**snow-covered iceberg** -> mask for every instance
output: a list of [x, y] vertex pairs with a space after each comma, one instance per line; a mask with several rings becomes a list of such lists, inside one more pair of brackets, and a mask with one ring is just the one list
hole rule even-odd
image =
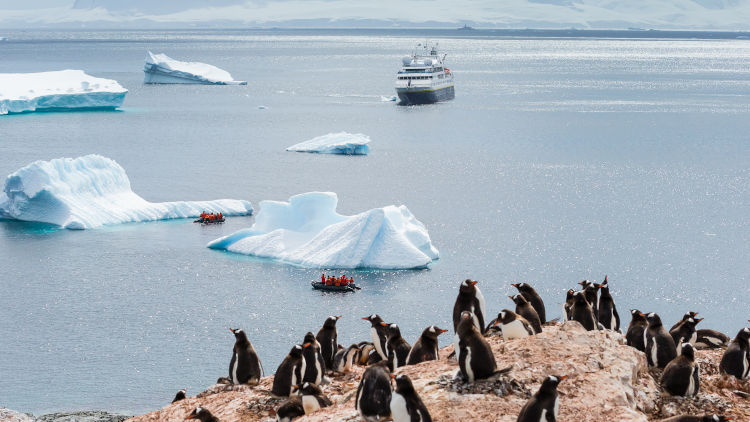
[[425, 226], [413, 216], [405, 206], [389, 206], [374, 209], [352, 216], [339, 215], [336, 211], [338, 199], [334, 192], [311, 192], [291, 197], [289, 202], [261, 201], [255, 224], [251, 227], [212, 241], [207, 246], [214, 249], [222, 249], [232, 252], [279, 260], [283, 262], [314, 268], [356, 268], [401, 269], [424, 268], [439, 256], [438, 250], [433, 246]]
[[367, 144], [371, 141], [369, 137], [363, 134], [353, 134], [345, 132], [338, 133], [330, 133], [325, 135], [319, 136], [304, 142], [296, 144], [287, 148], [288, 151], [332, 154], [355, 155], [366, 155], [370, 152]]
[[253, 212], [249, 201], [225, 199], [210, 201], [188, 201], [153, 203], [146, 201], [131, 190], [130, 182], [123, 168], [115, 161], [99, 155], [87, 155], [76, 159], [64, 158], [33, 162], [6, 177], [3, 193], [0, 193], [0, 218], [50, 223], [69, 229], [86, 229], [113, 224], [199, 216], [202, 211], [221, 212], [226, 215], [248, 215]]
[[175, 60], [164, 54], [154, 54], [149, 51], [144, 67], [144, 83], [159, 84], [203, 84], [226, 85], [246, 85], [247, 81], [234, 81], [229, 72], [208, 64], [197, 62], [186, 62]]
[[113, 109], [121, 106], [128, 91], [116, 81], [108, 79], [93, 77], [80, 70], [63, 70], [57, 71], [33, 73], [0, 73], [0, 114], [16, 113], [34, 111], [84, 109]]

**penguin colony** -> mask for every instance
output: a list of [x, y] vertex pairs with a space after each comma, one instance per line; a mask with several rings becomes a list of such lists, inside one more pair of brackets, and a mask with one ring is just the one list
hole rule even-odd
[[[438, 359], [438, 336], [448, 331], [433, 325], [427, 327], [412, 346], [403, 338], [398, 324], [385, 322], [377, 313], [361, 318], [370, 323], [370, 340], [344, 347], [338, 344], [336, 323], [342, 316], [329, 316], [316, 336], [309, 331], [300, 344], [294, 345], [275, 373], [271, 394], [289, 399], [276, 410], [277, 421], [287, 422], [333, 404], [320, 387], [330, 382], [330, 376], [350, 371], [355, 365], [367, 366], [357, 388], [354, 404], [363, 421], [431, 422], [430, 413], [408, 375], [394, 373], [401, 367]], [[690, 398], [697, 394], [700, 386], [700, 369], [695, 360], [695, 348], [716, 348], [727, 346], [720, 363], [722, 373], [744, 380], [750, 376], [750, 328], [742, 328], [732, 340], [717, 331], [695, 329], [702, 320], [695, 312], [689, 312], [667, 331], [658, 314], [631, 309], [631, 323], [625, 333], [626, 343], [646, 354], [649, 366], [664, 368], [658, 383], [665, 394]], [[468, 384], [506, 373], [510, 368], [499, 370], [486, 336], [498, 330], [506, 341], [540, 334], [547, 320], [543, 301], [534, 288], [526, 283], [511, 284], [519, 293], [510, 297], [516, 310], [504, 309], [486, 325], [486, 303], [476, 281], [467, 279], [460, 284], [453, 312], [454, 352], [460, 368], [455, 378]], [[620, 330], [620, 320], [606, 277], [600, 285], [586, 280], [579, 283], [581, 290], [568, 289], [562, 311], [563, 321], [577, 321], [587, 330]], [[242, 329], [229, 329], [236, 336], [227, 378], [220, 378], [220, 382], [255, 385], [263, 375], [263, 368], [258, 355]], [[556, 387], [567, 378], [565, 374], [550, 374], [541, 380], [541, 386], [520, 410], [517, 422], [556, 421], [561, 403]], [[732, 419], [721, 415], [683, 416], [663, 420], [674, 422], [705, 421], [720, 422]], [[219, 421], [207, 408], [197, 407], [186, 418], [212, 422]], [[176, 394], [173, 403], [187, 397], [184, 388]]]

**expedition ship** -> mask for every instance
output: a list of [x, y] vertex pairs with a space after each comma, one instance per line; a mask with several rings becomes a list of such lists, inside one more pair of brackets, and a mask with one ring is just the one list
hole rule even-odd
[[426, 104], [449, 100], [455, 98], [453, 76], [449, 69], [445, 67], [443, 63], [445, 56], [440, 57], [435, 46], [428, 49], [427, 45], [418, 44], [417, 49], [422, 48], [424, 53], [420, 55], [416, 49], [411, 56], [407, 56], [402, 59], [402, 67], [397, 76], [395, 88], [401, 104]]

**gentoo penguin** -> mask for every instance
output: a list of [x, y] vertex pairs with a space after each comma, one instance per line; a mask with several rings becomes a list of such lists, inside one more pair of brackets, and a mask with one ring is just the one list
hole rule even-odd
[[256, 384], [263, 375], [263, 370], [262, 365], [255, 350], [242, 329], [228, 329], [234, 334], [236, 339], [229, 368], [229, 380], [234, 384]]
[[182, 400], [186, 398], [186, 389], [182, 389], [178, 391], [175, 396], [171, 403], [174, 403], [178, 401]]
[[397, 324], [386, 324], [384, 321], [382, 324], [387, 327], [388, 340], [387, 343], [387, 352], [389, 367], [394, 371], [398, 368], [405, 366], [407, 357], [411, 349], [411, 347], [407, 341], [401, 336], [400, 329]]
[[301, 416], [305, 415], [305, 411], [303, 406], [301, 397], [297, 396], [292, 396], [276, 410], [276, 422], [290, 422], [294, 419]]
[[677, 356], [676, 347], [671, 336], [663, 326], [660, 318], [657, 314], [653, 312], [643, 316], [648, 320], [648, 326], [644, 333], [644, 342], [646, 349], [646, 353], [649, 366], [655, 366], [663, 369], [669, 362]]
[[562, 314], [564, 322], [572, 319], [572, 308], [575, 302], [575, 290], [569, 289], [566, 294], [566, 300], [563, 305], [563, 312]]
[[433, 325], [431, 325], [424, 330], [419, 338], [412, 347], [406, 359], [406, 365], [414, 365], [425, 361], [434, 360], [438, 360], [438, 336], [448, 331]]
[[558, 384], [567, 377], [565, 376], [550, 376], [546, 377], [539, 389], [529, 400], [523, 407], [518, 417], [517, 422], [555, 422], [559, 411], [559, 399], [557, 389]]
[[620, 319], [613, 299], [610, 293], [607, 277], [606, 275], [602, 284], [594, 284], [600, 290], [600, 295], [598, 305], [598, 322], [603, 325], [605, 329], [616, 331], [620, 331]]
[[392, 394], [390, 372], [386, 361], [382, 361], [368, 367], [364, 372], [359, 383], [356, 395], [355, 409], [357, 409], [364, 420], [368, 422], [378, 422], [381, 417], [386, 418], [390, 416], [390, 408], [389, 406]]
[[694, 312], [690, 311], [683, 315], [682, 319], [673, 325], [669, 330], [670, 332], [676, 328], [683, 322], [689, 318], [695, 318], [698, 314], [698, 312]]
[[375, 349], [382, 360], [387, 360], [386, 346], [387, 340], [387, 332], [386, 327], [382, 325], [383, 319], [377, 314], [373, 314], [367, 317], [361, 318], [370, 322], [371, 324], [371, 328], [370, 333], [372, 342]]
[[359, 343], [358, 346], [360, 350], [360, 354], [358, 362], [358, 365], [364, 366], [368, 365], [371, 351], [372, 352], [379, 356], [374, 350], [374, 345], [370, 342], [365, 341]]
[[574, 303], [571, 312], [571, 319], [579, 322], [587, 330], [596, 330], [598, 327], [595, 319], [593, 310], [586, 298], [584, 292], [580, 291], [574, 293]]
[[507, 309], [504, 309], [499, 313], [495, 324], [501, 326], [502, 333], [505, 340], [517, 339], [534, 335], [534, 330], [531, 324], [526, 319], [512, 311]]
[[659, 381], [662, 388], [668, 393], [673, 396], [693, 397], [699, 392], [699, 367], [695, 361], [693, 345], [685, 343], [681, 354], [667, 364], [663, 372]]
[[530, 304], [526, 298], [522, 295], [518, 294], [513, 296], [509, 296], [513, 301], [516, 305], [515, 313], [521, 316], [527, 320], [531, 325], [534, 330], [534, 334], [538, 334], [542, 332], [542, 326], [541, 321], [536, 311]]
[[340, 373], [349, 372], [353, 366], [357, 364], [359, 360], [360, 350], [357, 344], [351, 344], [348, 348], [340, 350], [334, 357], [334, 363], [333, 370]]
[[208, 409], [201, 407], [196, 407], [186, 418], [187, 420], [196, 419], [202, 422], [219, 422], [219, 419], [212, 415]]
[[326, 367], [321, 352], [320, 345], [312, 332], [307, 332], [302, 343], [310, 345], [303, 350], [303, 357], [305, 361], [305, 369], [302, 381], [300, 382], [308, 382], [320, 385], [325, 384], [326, 377], [325, 374]]
[[596, 322], [598, 322], [598, 295], [599, 285], [592, 282], [588, 280], [584, 280], [584, 281], [577, 283], [582, 286], [583, 292], [587, 301], [591, 307], [593, 312], [594, 317]]
[[458, 360], [461, 377], [469, 382], [473, 382], [478, 379], [484, 379], [490, 377], [496, 372], [497, 364], [493, 353], [488, 343], [474, 324], [474, 317], [468, 310], [461, 313], [461, 319], [458, 325], [457, 335], [459, 339], [456, 356]]
[[665, 419], [660, 420], [659, 422], [721, 422], [730, 421], [733, 419], [730, 417], [726, 417], [722, 415], [711, 414], [707, 414], [702, 416], [691, 416], [687, 415], [675, 416]]
[[337, 333], [336, 324], [337, 320], [341, 318], [341, 316], [329, 316], [324, 323], [323, 327], [319, 331], [316, 336], [316, 338], [320, 345], [324, 363], [326, 368], [329, 369], [333, 367], [333, 359], [336, 352], [338, 344], [337, 341]]
[[533, 287], [526, 283], [517, 283], [511, 285], [518, 289], [520, 294], [523, 295], [536, 311], [542, 324], [546, 324], [546, 314], [544, 304], [540, 296]]
[[681, 352], [681, 344], [685, 344], [688, 343], [693, 345], [696, 343], [697, 339], [696, 325], [704, 319], [700, 318], [693, 318], [691, 317], [678, 324], [677, 327], [670, 331], [670, 333], [676, 345], [678, 356]]
[[306, 363], [303, 357], [303, 349], [309, 347], [310, 343], [303, 345], [295, 345], [279, 366], [274, 377], [272, 388], [271, 392], [278, 396], [287, 397], [291, 395], [293, 390], [293, 386], [301, 383], [302, 377], [305, 372]]
[[750, 328], [745, 327], [739, 331], [735, 338], [730, 343], [728, 347], [724, 353], [720, 362], [720, 372], [731, 375], [741, 380], [747, 379], [750, 371], [750, 364], [748, 355], [750, 352], [749, 350]]
[[332, 405], [332, 401], [326, 396], [318, 385], [311, 383], [304, 383], [299, 389], [299, 393], [301, 396], [301, 400], [305, 415], [306, 414], [311, 414], [321, 409]]
[[418, 394], [415, 390], [411, 381], [407, 375], [403, 374], [396, 376], [391, 373], [391, 377], [395, 379], [396, 383], [396, 387], [391, 397], [390, 404], [390, 408], [393, 422], [432, 422], [431, 417], [426, 407]]
[[630, 312], [632, 318], [626, 334], [626, 344], [645, 353], [645, 340], [644, 333], [648, 326], [648, 322], [641, 312], [636, 309], [631, 309]]
[[484, 333], [485, 327], [485, 321], [487, 314], [485, 301], [481, 291], [477, 286], [478, 282], [467, 279], [461, 283], [456, 301], [453, 310], [453, 317], [454, 331], [457, 331], [457, 327], [460, 321], [462, 312], [467, 311], [471, 312], [473, 316], [475, 325], [480, 333]]
[[715, 330], [709, 329], [699, 329], [696, 333], [696, 341], [695, 345], [697, 349], [710, 349], [721, 348], [727, 346], [730, 340], [730, 338], [724, 334]]

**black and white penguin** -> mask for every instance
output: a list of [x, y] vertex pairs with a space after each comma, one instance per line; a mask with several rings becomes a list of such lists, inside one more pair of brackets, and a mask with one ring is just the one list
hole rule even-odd
[[296, 418], [300, 417], [305, 415], [305, 411], [303, 406], [301, 397], [297, 396], [292, 396], [285, 402], [276, 410], [276, 422], [290, 422]]
[[390, 409], [393, 422], [432, 422], [429, 412], [414, 388], [410, 379], [407, 375], [403, 374], [396, 376], [392, 374], [391, 377], [395, 379], [396, 384], [396, 388], [391, 397], [390, 404]]
[[411, 349], [411, 347], [407, 341], [401, 336], [400, 329], [397, 324], [387, 324], [383, 321], [382, 325], [387, 326], [387, 333], [388, 337], [387, 344], [387, 353], [389, 366], [393, 372], [398, 368], [405, 366], [406, 364], [407, 357]]
[[696, 332], [696, 341], [695, 345], [697, 349], [713, 349], [726, 347], [731, 339], [724, 334], [718, 331], [710, 329], [698, 329]]
[[675, 343], [678, 355], [681, 353], [682, 344], [686, 344], [688, 343], [694, 345], [697, 340], [697, 336], [696, 325], [704, 319], [700, 318], [693, 318], [691, 317], [679, 323], [676, 328], [675, 328], [669, 332]]
[[572, 320], [572, 308], [575, 302], [575, 290], [569, 289], [566, 293], [566, 299], [563, 305], [563, 309], [562, 316], [564, 321]]
[[360, 354], [358, 362], [358, 365], [365, 366], [369, 364], [370, 353], [374, 353], [379, 356], [375, 350], [373, 343], [365, 341], [359, 343], [358, 346], [360, 350]]
[[304, 414], [311, 414], [321, 409], [332, 405], [332, 401], [326, 396], [318, 385], [307, 382], [300, 385], [299, 392], [304, 412]]
[[196, 419], [202, 422], [219, 422], [219, 419], [212, 415], [212, 414], [208, 409], [201, 407], [196, 407], [186, 418], [186, 420]]
[[577, 283], [582, 286], [583, 292], [587, 301], [592, 309], [595, 321], [598, 322], [598, 287], [599, 285], [592, 282], [588, 280], [584, 280], [584, 281]]
[[325, 373], [326, 367], [322, 355], [320, 345], [312, 332], [307, 332], [303, 340], [303, 344], [309, 344], [309, 346], [304, 348], [303, 353], [303, 357], [305, 361], [305, 371], [301, 382], [308, 382], [320, 385], [325, 384], [327, 380]]
[[571, 320], [578, 321], [587, 331], [596, 330], [598, 326], [595, 319], [593, 310], [586, 298], [584, 292], [579, 291], [574, 293], [574, 303], [571, 312]]
[[521, 316], [527, 320], [531, 325], [534, 330], [534, 334], [538, 334], [542, 332], [542, 324], [537, 312], [524, 296], [519, 294], [513, 296], [509, 296], [513, 301], [516, 305], [515, 313]]
[[676, 347], [673, 339], [662, 324], [659, 315], [653, 312], [643, 316], [648, 320], [648, 326], [644, 333], [644, 342], [646, 349], [646, 353], [649, 366], [654, 366], [663, 368], [677, 356]]
[[750, 364], [749, 360], [750, 348], [749, 342], [750, 336], [750, 328], [745, 327], [739, 331], [735, 338], [732, 340], [724, 353], [720, 362], [720, 372], [731, 375], [741, 380], [747, 379], [750, 372]]
[[173, 403], [177, 402], [186, 398], [186, 389], [182, 389], [178, 391], [175, 396], [171, 403]]
[[620, 319], [613, 299], [610, 293], [607, 277], [606, 275], [602, 284], [594, 284], [600, 290], [600, 295], [598, 305], [598, 322], [603, 325], [605, 329], [616, 331], [620, 331]]
[[546, 324], [546, 316], [545, 307], [543, 302], [540, 296], [533, 287], [526, 283], [517, 283], [511, 285], [517, 288], [520, 294], [523, 295], [536, 311], [542, 324]]
[[461, 315], [461, 319], [458, 325], [457, 335], [459, 339], [456, 356], [458, 360], [461, 377], [469, 382], [473, 382], [478, 379], [484, 379], [490, 377], [496, 372], [497, 366], [494, 355], [488, 343], [474, 324], [474, 316], [468, 311], [464, 311]]
[[646, 350], [644, 341], [645, 341], [644, 333], [648, 326], [648, 322], [643, 314], [638, 309], [630, 309], [631, 317], [632, 318], [626, 333], [626, 344], [639, 350], [645, 352]]
[[731, 417], [726, 417], [722, 415], [711, 414], [707, 414], [702, 416], [694, 416], [686, 415], [674, 416], [666, 419], [662, 419], [658, 422], [724, 422], [733, 420]]
[[566, 376], [550, 376], [546, 377], [539, 389], [529, 400], [523, 407], [518, 417], [517, 422], [555, 422], [559, 411], [559, 398], [557, 388], [560, 382], [566, 378]]
[[406, 359], [406, 365], [414, 365], [425, 361], [438, 360], [438, 336], [448, 331], [433, 325], [431, 325], [424, 330], [419, 338], [412, 347]]
[[390, 403], [392, 394], [390, 372], [386, 361], [382, 361], [367, 367], [362, 376], [356, 394], [355, 409], [357, 409], [364, 420], [368, 422], [377, 422], [382, 418], [390, 417]]
[[387, 332], [386, 327], [381, 324], [385, 321], [377, 314], [373, 314], [367, 317], [363, 317], [362, 319], [371, 322], [371, 328], [370, 333], [372, 342], [375, 349], [382, 360], [387, 360], [386, 343], [387, 345]]
[[453, 310], [453, 319], [454, 331], [456, 331], [461, 318], [462, 311], [468, 311], [472, 313], [476, 327], [480, 333], [484, 333], [485, 327], [485, 321], [487, 316], [485, 300], [481, 291], [477, 286], [478, 282], [468, 279], [461, 283], [456, 301]]
[[353, 366], [357, 364], [359, 360], [360, 350], [357, 344], [351, 344], [348, 348], [338, 351], [334, 357], [334, 362], [333, 371], [341, 373], [349, 372]]
[[661, 376], [659, 382], [664, 391], [673, 396], [693, 397], [699, 392], [699, 366], [695, 361], [694, 350], [691, 344], [685, 343], [681, 354], [667, 364]]
[[669, 330], [670, 332], [676, 328], [683, 322], [689, 318], [695, 318], [698, 314], [698, 312], [694, 312], [690, 311], [683, 315], [682, 319], [673, 325]]
[[512, 311], [507, 309], [504, 309], [499, 313], [495, 324], [501, 326], [502, 333], [505, 340], [509, 340], [527, 337], [534, 335], [534, 330], [531, 324], [526, 319]]
[[329, 369], [333, 367], [333, 359], [336, 352], [338, 344], [337, 341], [337, 333], [336, 324], [337, 320], [341, 318], [341, 316], [329, 316], [324, 323], [323, 327], [319, 331], [316, 336], [317, 341], [319, 342], [323, 359], [326, 369]]
[[272, 388], [271, 392], [278, 396], [287, 397], [291, 395], [293, 390], [293, 386], [297, 385], [302, 382], [302, 378], [305, 372], [306, 361], [303, 357], [303, 349], [309, 347], [310, 343], [303, 345], [295, 345], [279, 366], [274, 377]]
[[229, 368], [229, 380], [234, 384], [256, 384], [263, 375], [263, 370], [262, 365], [255, 350], [242, 329], [229, 329], [234, 335], [236, 340], [234, 346]]

